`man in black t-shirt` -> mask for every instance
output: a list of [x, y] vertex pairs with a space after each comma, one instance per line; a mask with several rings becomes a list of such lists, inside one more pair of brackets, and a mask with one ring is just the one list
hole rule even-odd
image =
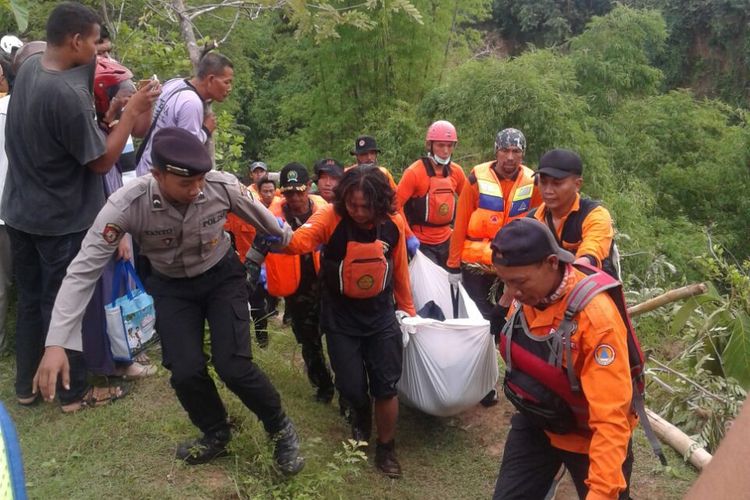
[[[101, 175], [110, 170], [119, 156], [138, 116], [150, 110], [160, 91], [156, 81], [131, 97], [118, 123], [106, 138], [98, 128], [92, 90], [96, 42], [101, 34], [98, 16], [89, 8], [79, 4], [62, 3], [50, 13], [46, 29], [47, 46], [43, 54], [30, 56], [19, 69], [7, 115], [6, 144], [9, 166], [0, 212], [7, 225], [11, 243], [18, 293], [16, 336], [16, 395], [20, 404], [27, 405], [36, 402], [36, 395], [32, 393], [32, 380], [43, 351], [53, 303], [68, 265], [79, 250], [83, 236], [104, 203]], [[71, 379], [59, 393], [63, 411], [72, 411], [119, 397], [121, 391], [87, 387], [85, 368], [79, 353], [70, 355]]]

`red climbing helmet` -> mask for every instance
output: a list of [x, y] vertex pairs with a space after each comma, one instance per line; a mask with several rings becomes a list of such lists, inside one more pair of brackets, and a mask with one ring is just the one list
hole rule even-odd
[[427, 131], [426, 137], [425, 141], [434, 141], [457, 142], [457, 133], [455, 127], [449, 122], [442, 119], [431, 124]]

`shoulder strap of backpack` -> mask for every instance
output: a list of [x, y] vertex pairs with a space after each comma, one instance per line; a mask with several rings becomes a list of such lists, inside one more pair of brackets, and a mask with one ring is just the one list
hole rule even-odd
[[168, 101], [177, 94], [184, 91], [193, 91], [200, 97], [194, 87], [188, 84], [184, 87], [177, 89], [170, 94], [162, 101], [156, 111], [151, 124], [136, 153], [135, 160], [136, 165], [138, 164], [153, 133], [156, 127], [158, 119], [165, 108]]
[[571, 388], [575, 392], [581, 392], [580, 382], [575, 375], [572, 358], [572, 348], [570, 339], [576, 328], [575, 317], [597, 294], [620, 285], [621, 284], [605, 273], [595, 269], [595, 271], [577, 283], [569, 294], [563, 319], [557, 329], [558, 334], [563, 343], [567, 367], [567, 374]]

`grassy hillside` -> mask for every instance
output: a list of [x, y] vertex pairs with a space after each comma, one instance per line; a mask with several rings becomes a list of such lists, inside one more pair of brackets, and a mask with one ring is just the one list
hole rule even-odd
[[[259, 423], [226, 388], [221, 389], [236, 427], [231, 455], [204, 466], [187, 466], [172, 459], [176, 443], [197, 434], [169, 387], [168, 374], [162, 368], [156, 377], [132, 385], [130, 396], [109, 406], [64, 416], [56, 406], [43, 404], [33, 408], [21, 408], [13, 401], [13, 357], [7, 353], [0, 360], [0, 397], [15, 419], [23, 449], [29, 498], [52, 499], [157, 498], [161, 499], [318, 498], [480, 499], [491, 498], [511, 408], [505, 401], [490, 410], [478, 406], [455, 418], [434, 418], [402, 406], [396, 445], [405, 475], [398, 481], [382, 478], [371, 465], [373, 450], [367, 450], [367, 464], [352, 452], [344, 452], [349, 433], [334, 404], [325, 406], [315, 402], [303, 372], [300, 353], [288, 328], [273, 328], [269, 351], [255, 350], [256, 359], [280, 390], [285, 407], [299, 428], [308, 465], [299, 476], [284, 482], [271, 471], [271, 448]], [[636, 464], [632, 484], [632, 498], [681, 498], [696, 475], [672, 453], [669, 468], [660, 468], [639, 431], [636, 441]], [[566, 480], [556, 498], [576, 498], [572, 485]], [[152, 350], [151, 358], [159, 358], [159, 350]]]

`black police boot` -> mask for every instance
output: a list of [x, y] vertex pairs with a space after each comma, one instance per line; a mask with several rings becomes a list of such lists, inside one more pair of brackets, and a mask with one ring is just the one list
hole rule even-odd
[[203, 437], [182, 443], [178, 447], [175, 454], [176, 458], [183, 460], [187, 464], [193, 465], [206, 463], [216, 458], [227, 455], [226, 446], [231, 438], [231, 432], [227, 429], [219, 431], [205, 434]]
[[389, 478], [397, 479], [401, 477], [401, 467], [395, 453], [395, 440], [392, 440], [388, 443], [381, 443], [378, 441], [376, 445], [375, 458], [375, 465], [378, 470]]
[[371, 405], [368, 405], [361, 408], [351, 410], [351, 423], [352, 439], [356, 441], [369, 442], [371, 437], [372, 419], [372, 412]]
[[285, 416], [281, 430], [271, 436], [275, 443], [274, 452], [274, 459], [279, 470], [285, 475], [295, 475], [303, 469], [305, 462], [304, 458], [299, 453], [300, 443], [298, 435], [290, 419]]
[[480, 402], [481, 406], [488, 408], [498, 404], [498, 398], [496, 390], [492, 389]]

